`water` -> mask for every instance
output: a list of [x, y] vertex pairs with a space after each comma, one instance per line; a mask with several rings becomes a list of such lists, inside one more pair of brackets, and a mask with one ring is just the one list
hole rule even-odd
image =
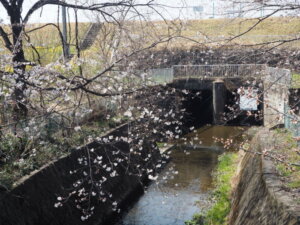
[[124, 217], [122, 221], [118, 225], [182, 225], [187, 220], [191, 219], [194, 213], [200, 212], [206, 209], [210, 205], [209, 200], [210, 191], [213, 187], [212, 180], [212, 172], [217, 164], [218, 160], [218, 156], [223, 150], [223, 144], [216, 142], [215, 138], [224, 139], [232, 138], [236, 141], [240, 141], [245, 128], [237, 127], [213, 126], [206, 126], [198, 130], [185, 136], [177, 142], [177, 147], [173, 149], [170, 153], [172, 160], [161, 173], [157, 181], [152, 183], [146, 192], [128, 213]]

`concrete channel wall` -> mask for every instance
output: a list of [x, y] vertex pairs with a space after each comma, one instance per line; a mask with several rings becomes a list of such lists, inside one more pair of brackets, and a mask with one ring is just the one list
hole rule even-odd
[[[4, 194], [0, 195], [0, 225], [77, 225], [84, 224], [95, 225], [104, 224], [117, 214], [112, 209], [112, 202], [108, 201], [104, 203], [99, 201], [94, 201], [95, 207], [94, 215], [87, 221], [81, 221], [81, 213], [76, 207], [76, 203], [71, 199], [65, 203], [63, 207], [55, 208], [54, 205], [57, 201], [57, 196], [64, 196], [69, 193], [72, 188], [72, 184], [77, 180], [79, 175], [70, 175], [70, 171], [78, 170], [78, 159], [87, 155], [87, 149], [93, 149], [97, 155], [102, 156], [104, 161], [109, 156], [111, 160], [114, 155], [107, 155], [118, 149], [123, 153], [129, 153], [129, 146], [127, 142], [118, 141], [113, 144], [100, 144], [97, 142], [93, 142], [79, 149], [75, 150], [69, 155], [47, 165], [24, 179], [19, 185], [9, 192]], [[120, 176], [109, 178], [108, 179], [103, 189], [108, 190], [114, 197], [114, 201], [116, 201], [120, 207], [124, 206], [128, 200], [138, 196], [142, 191], [142, 182], [148, 178], [144, 175], [141, 177], [127, 175], [122, 166], [118, 172]], [[113, 137], [123, 136], [128, 130], [128, 125], [124, 125], [110, 132], [102, 137], [115, 136]], [[143, 148], [143, 154], [152, 154], [153, 162], [160, 160], [161, 156], [158, 149], [153, 149], [150, 145], [148, 148]], [[144, 162], [146, 169], [155, 169], [155, 164], [146, 166]], [[142, 162], [135, 162], [140, 164]]]
[[[291, 193], [285, 191], [274, 166], [273, 162], [264, 158], [260, 155], [248, 152], [243, 157], [240, 167], [241, 169], [238, 175], [237, 185], [233, 191], [233, 195], [232, 206], [229, 218], [229, 224], [232, 225], [300, 225], [300, 211], [299, 204], [292, 199]], [[272, 138], [273, 138], [268, 129], [265, 128], [259, 132], [252, 141], [250, 151], [255, 152], [263, 152], [261, 151], [272, 144]]]

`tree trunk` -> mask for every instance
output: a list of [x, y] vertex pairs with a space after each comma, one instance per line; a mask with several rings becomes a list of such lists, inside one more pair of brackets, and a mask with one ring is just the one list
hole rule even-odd
[[14, 108], [14, 116], [15, 122], [26, 118], [28, 114], [27, 101], [25, 93], [26, 89], [25, 78], [25, 71], [26, 67], [25, 62], [25, 58], [22, 40], [22, 31], [23, 27], [21, 21], [21, 12], [20, 7], [12, 7], [10, 16], [12, 33], [13, 35], [13, 44], [14, 48], [13, 55], [13, 65], [14, 73], [16, 77], [16, 84], [14, 88], [14, 93], [13, 98], [15, 103]]

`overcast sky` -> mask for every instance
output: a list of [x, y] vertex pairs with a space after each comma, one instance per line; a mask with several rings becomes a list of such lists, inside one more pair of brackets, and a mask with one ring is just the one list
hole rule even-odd
[[[174, 19], [179, 17], [189, 19], [209, 18], [213, 16], [218, 17], [224, 17], [224, 12], [229, 11], [236, 11], [240, 8], [238, 6], [227, 3], [225, 8], [227, 8], [225, 11], [224, 6], [224, 1], [220, 0], [157, 0], [155, 1], [168, 7], [158, 9], [163, 15], [163, 16], [169, 19]], [[29, 22], [33, 23], [57, 22], [57, 18], [58, 6], [48, 5], [37, 11], [31, 17]], [[88, 12], [79, 11], [79, 18], [80, 22], [88, 22], [92, 19]], [[24, 0], [24, 5], [23, 12], [26, 13], [31, 6], [37, 1], [35, 0]], [[0, 5], [0, 18], [6, 23], [9, 21], [5, 11], [2, 5]], [[70, 21], [73, 22], [74, 21], [73, 10], [70, 9]], [[153, 14], [151, 19], [159, 19], [158, 15]], [[106, 1], [100, 0], [95, 0], [93, 1], [104, 2]], [[138, 0], [142, 2], [147, 0]], [[147, 11], [149, 13], [150, 13], [148, 9]], [[141, 12], [146, 13], [146, 11]]]
[[[192, 19], [209, 18], [214, 17], [214, 18], [238, 16], [238, 12], [242, 9], [242, 4], [233, 4], [231, 0], [156, 0], [156, 4], [157, 3], [167, 6], [166, 7], [157, 9], [163, 16], [168, 19], [175, 19], [180, 17], [182, 19]], [[57, 22], [58, 14], [58, 6], [48, 5], [40, 9], [35, 12], [32, 16], [29, 21], [31, 23], [36, 23]], [[79, 11], [79, 22], [90, 22], [93, 17], [86, 11]], [[0, 3], [0, 19], [2, 19], [4, 23], [8, 23], [9, 21], [8, 17], [2, 5]], [[24, 15], [28, 10], [37, 0], [24, 0], [24, 5], [23, 9]], [[74, 14], [72, 9], [69, 9], [69, 16], [70, 22], [74, 22]], [[157, 13], [152, 12], [151, 19], [158, 20], [156, 19], [161, 19]], [[249, 17], [262, 15], [262, 11], [255, 12], [257, 13], [248, 14]], [[151, 13], [149, 9], [139, 9], [143, 14], [147, 14]], [[88, 0], [90, 1], [99, 2], [97, 3], [111, 1], [113, 0]], [[136, 0], [136, 2], [144, 3], [150, 0]], [[68, 0], [70, 2], [74, 2], [75, 0]], [[82, 0], [77, 0], [75, 1], [84, 1]], [[267, 13], [266, 11], [263, 13]], [[290, 1], [292, 0], [285, 0]]]

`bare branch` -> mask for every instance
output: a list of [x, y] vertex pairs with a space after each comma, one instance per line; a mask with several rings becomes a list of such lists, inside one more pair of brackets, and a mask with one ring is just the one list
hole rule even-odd
[[131, 7], [145, 6], [149, 6], [154, 1], [152, 0], [147, 3], [143, 4], [132, 4], [132, 1], [128, 0], [121, 0], [115, 3], [111, 2], [102, 3], [87, 5], [87, 6], [80, 4], [71, 4], [61, 0], [40, 0], [34, 4], [29, 10], [26, 15], [23, 21], [25, 25], [26, 24], [33, 13], [40, 8], [46, 5], [58, 5], [67, 7], [75, 9], [87, 10], [92, 11], [96, 11], [112, 17], [112, 15], [105, 12], [103, 9], [111, 7], [123, 6], [133, 8]]
[[0, 0], [0, 3], [3, 5], [7, 12], [8, 12], [12, 9], [11, 8], [7, 0]]
[[13, 52], [12, 44], [8, 36], [8, 35], [0, 25], [0, 35], [2, 38], [5, 44], [5, 47], [11, 52]]

